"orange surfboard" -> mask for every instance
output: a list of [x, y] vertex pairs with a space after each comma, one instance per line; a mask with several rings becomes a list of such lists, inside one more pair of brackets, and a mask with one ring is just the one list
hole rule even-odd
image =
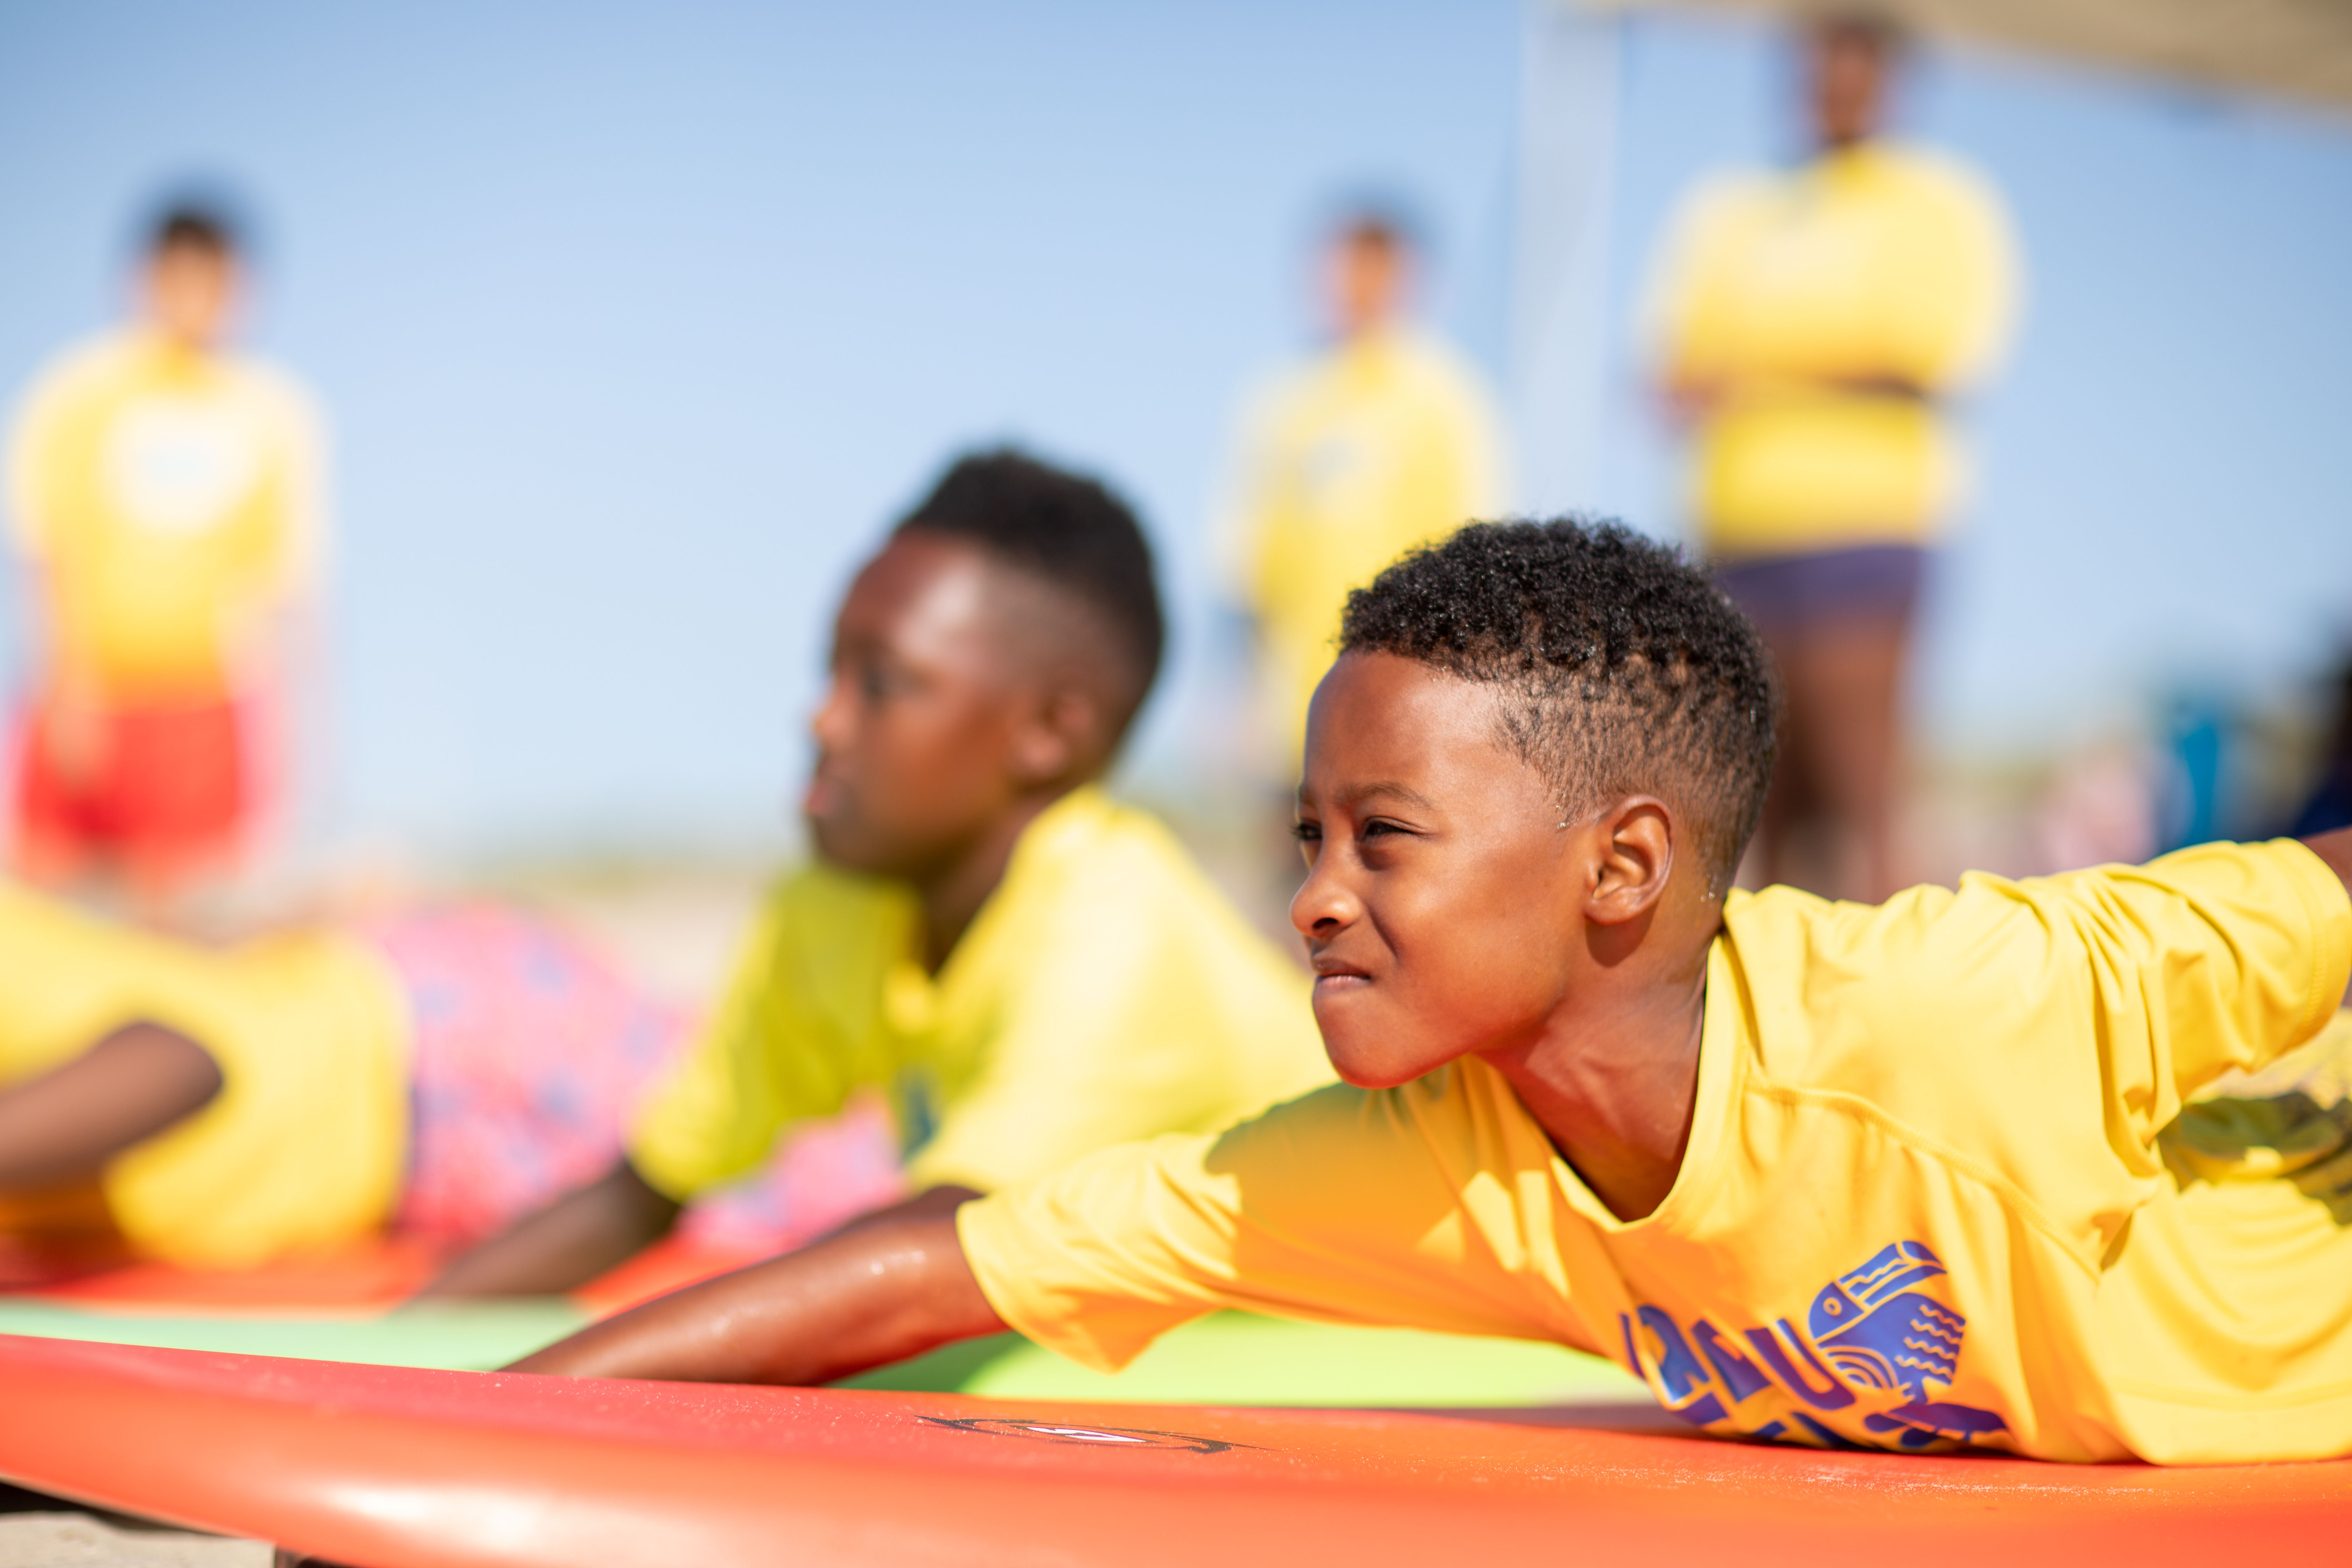
[[1743, 1564], [1841, 1562], [2079, 1568], [2087, 1562], [2208, 1563], [2283, 1552], [2336, 1561], [2352, 1539], [2352, 1461], [2210, 1469], [2053, 1466], [2021, 1460], [1816, 1452], [1713, 1441], [1650, 1413], [1298, 1411], [1002, 1401], [959, 1395], [699, 1385], [437, 1372], [0, 1337], [0, 1476], [31, 1488], [370, 1567], [625, 1568], [765, 1563], [1128, 1565], [1738, 1563]]

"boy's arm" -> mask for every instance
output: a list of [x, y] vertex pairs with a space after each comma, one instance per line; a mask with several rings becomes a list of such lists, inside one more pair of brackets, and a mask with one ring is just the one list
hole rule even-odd
[[215, 1059], [190, 1037], [159, 1025], [142, 1022], [118, 1028], [81, 1055], [0, 1093], [0, 1187], [38, 1185], [89, 1175], [115, 1155], [196, 1113], [219, 1094], [224, 1079]]
[[823, 1384], [957, 1341], [1003, 1330], [962, 1253], [953, 1216], [897, 1219], [864, 1225], [803, 1250], [662, 1298], [602, 1322], [514, 1363], [507, 1370], [566, 1375], [806, 1385]]
[[[2300, 841], [2322, 859], [2347, 887], [2347, 896], [2352, 896], [2352, 826], [2306, 837]], [[2348, 988], [2342, 1005], [2352, 1007], [2352, 988]]]
[[1496, 1084], [1475, 1090], [1485, 1110], [1473, 1113], [1467, 1087], [1399, 1115], [1391, 1100], [1334, 1085], [1216, 1136], [1176, 1135], [1103, 1150], [1050, 1177], [992, 1196], [956, 1214], [871, 1220], [803, 1250], [646, 1304], [518, 1363], [512, 1370], [583, 1375], [809, 1384], [824, 1382], [1009, 1326], [1086, 1365], [1115, 1371], [1167, 1330], [1210, 1311], [1230, 1307], [1326, 1321], [1395, 1324], [1471, 1333], [1561, 1338], [1559, 1318], [1488, 1247], [1433, 1247], [1431, 1237], [1462, 1236], [1473, 1221], [1462, 1204], [1463, 1170], [1478, 1168], [1477, 1127], [1508, 1090]]
[[563, 1195], [457, 1258], [420, 1294], [423, 1299], [559, 1293], [585, 1284], [668, 1233], [682, 1205], [648, 1184], [625, 1159], [599, 1180]]

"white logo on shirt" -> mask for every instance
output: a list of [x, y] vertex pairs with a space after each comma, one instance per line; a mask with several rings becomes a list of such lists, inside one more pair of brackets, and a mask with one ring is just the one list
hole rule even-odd
[[103, 484], [110, 499], [134, 524], [158, 532], [186, 535], [205, 531], [223, 523], [259, 482], [262, 468], [260, 444], [247, 419], [218, 401], [152, 395], [133, 400], [117, 416], [109, 428], [102, 454]]

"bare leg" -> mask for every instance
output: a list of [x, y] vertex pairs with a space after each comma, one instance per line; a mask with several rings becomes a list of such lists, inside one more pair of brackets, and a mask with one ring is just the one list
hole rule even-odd
[[1759, 885], [1808, 885], [1801, 854], [1803, 832], [1815, 814], [1811, 761], [1807, 744], [1810, 732], [1810, 694], [1801, 690], [1790, 674], [1801, 654], [1801, 634], [1782, 631], [1764, 633], [1765, 644], [1782, 681], [1783, 701], [1774, 774], [1750, 859]]
[[1774, 645], [1793, 718], [1792, 752], [1809, 786], [1805, 804], [1818, 806], [1827, 851], [1819, 889], [1831, 896], [1876, 902], [1899, 888], [1895, 831], [1902, 758], [1901, 700], [1909, 638], [1908, 616], [1853, 617], [1818, 626]]

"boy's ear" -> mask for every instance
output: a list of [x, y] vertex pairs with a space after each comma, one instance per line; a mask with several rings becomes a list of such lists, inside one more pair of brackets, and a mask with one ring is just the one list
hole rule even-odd
[[1587, 900], [1587, 917], [1596, 924], [1613, 925], [1634, 920], [1655, 905], [1666, 889], [1673, 868], [1676, 835], [1671, 809], [1655, 796], [1637, 795], [1619, 801], [1604, 811], [1597, 823], [1601, 857]]
[[1044, 688], [1015, 731], [1010, 753], [1013, 775], [1024, 787], [1038, 787], [1056, 783], [1087, 768], [1095, 761], [1103, 715], [1100, 703], [1092, 693], [1075, 684], [1058, 683]]

